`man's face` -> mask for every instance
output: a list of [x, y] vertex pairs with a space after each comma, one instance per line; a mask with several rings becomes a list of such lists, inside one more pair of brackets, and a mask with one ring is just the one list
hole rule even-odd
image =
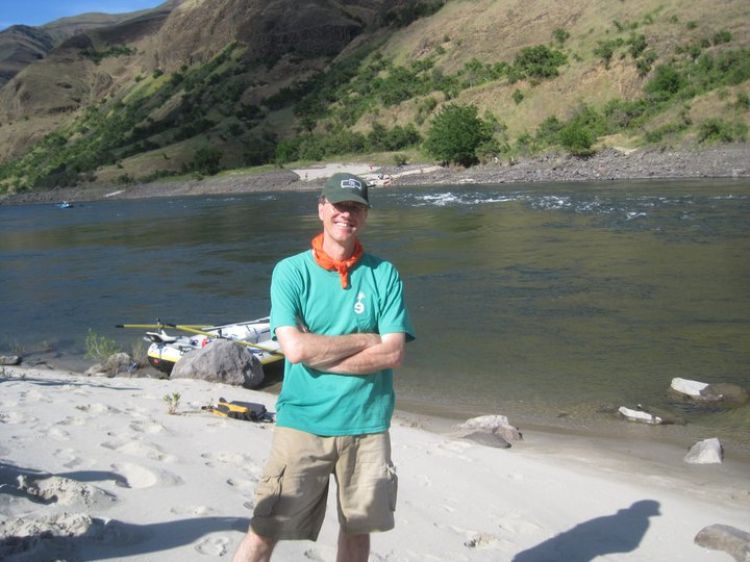
[[365, 205], [350, 201], [333, 204], [326, 200], [319, 204], [319, 217], [323, 223], [323, 227], [324, 231], [328, 237], [340, 243], [344, 243], [353, 238], [363, 229], [366, 222], [368, 209]]

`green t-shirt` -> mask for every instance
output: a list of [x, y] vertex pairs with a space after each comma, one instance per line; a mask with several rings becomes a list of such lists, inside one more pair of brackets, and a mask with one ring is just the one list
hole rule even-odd
[[[271, 332], [282, 326], [304, 326], [312, 333], [324, 335], [342, 335], [354, 333], [405, 333], [408, 341], [414, 338], [413, 331], [404, 303], [402, 282], [393, 264], [366, 253], [349, 273], [350, 283], [348, 289], [342, 289], [338, 272], [325, 270], [317, 264], [309, 250], [280, 261], [274, 269], [271, 286]], [[377, 433], [388, 430], [394, 407], [393, 372], [387, 369], [367, 375], [345, 375], [322, 372], [303, 365], [286, 362], [283, 385], [277, 404], [277, 425], [325, 436]]]

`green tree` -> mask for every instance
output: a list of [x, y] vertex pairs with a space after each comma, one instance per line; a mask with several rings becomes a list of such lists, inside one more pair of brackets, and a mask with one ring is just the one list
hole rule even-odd
[[479, 146], [490, 141], [492, 137], [490, 128], [479, 118], [477, 107], [472, 105], [466, 106], [455, 104], [449, 104], [440, 111], [433, 120], [428, 132], [424, 147], [429, 154], [443, 162], [448, 163], [452, 162], [467, 166], [477, 163], [477, 150]]
[[223, 155], [222, 151], [214, 147], [203, 147], [196, 150], [192, 164], [192, 169], [197, 172], [208, 175], [214, 175], [220, 171], [220, 163]]
[[590, 156], [594, 152], [592, 148], [595, 139], [593, 134], [589, 128], [583, 123], [576, 121], [572, 121], [566, 125], [560, 130], [559, 134], [560, 144], [572, 154], [576, 156]]

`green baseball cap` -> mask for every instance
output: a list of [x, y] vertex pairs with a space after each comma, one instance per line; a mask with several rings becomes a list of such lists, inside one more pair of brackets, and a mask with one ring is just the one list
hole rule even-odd
[[322, 191], [322, 196], [332, 203], [338, 203], [348, 201], [360, 203], [369, 207], [368, 190], [366, 181], [356, 175], [348, 173], [336, 173], [327, 180], [324, 185]]

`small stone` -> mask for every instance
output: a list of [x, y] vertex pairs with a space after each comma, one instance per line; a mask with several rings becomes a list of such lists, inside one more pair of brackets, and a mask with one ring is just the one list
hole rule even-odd
[[723, 459], [723, 448], [718, 438], [711, 438], [700, 441], [693, 445], [684, 459], [685, 462], [692, 464], [712, 464], [721, 463]]
[[654, 425], [663, 423], [663, 419], [660, 417], [646, 411], [632, 409], [622, 406], [617, 411], [628, 420]]
[[706, 527], [699, 531], [694, 540], [695, 543], [705, 548], [723, 551], [730, 555], [738, 562], [750, 562], [750, 533], [741, 530], [727, 525], [715, 524]]
[[14, 355], [7, 356], [3, 355], [0, 355], [0, 366], [14, 366], [20, 364], [22, 360], [20, 356]]
[[508, 418], [502, 415], [485, 415], [472, 418], [463, 423], [458, 426], [458, 430], [478, 430], [484, 432], [498, 434], [505, 440], [509, 442], [524, 439], [518, 428], [510, 424]]
[[503, 437], [494, 433], [483, 431], [473, 431], [462, 436], [461, 438], [472, 441], [479, 444], [490, 447], [506, 449], [511, 447], [511, 444], [506, 441]]

